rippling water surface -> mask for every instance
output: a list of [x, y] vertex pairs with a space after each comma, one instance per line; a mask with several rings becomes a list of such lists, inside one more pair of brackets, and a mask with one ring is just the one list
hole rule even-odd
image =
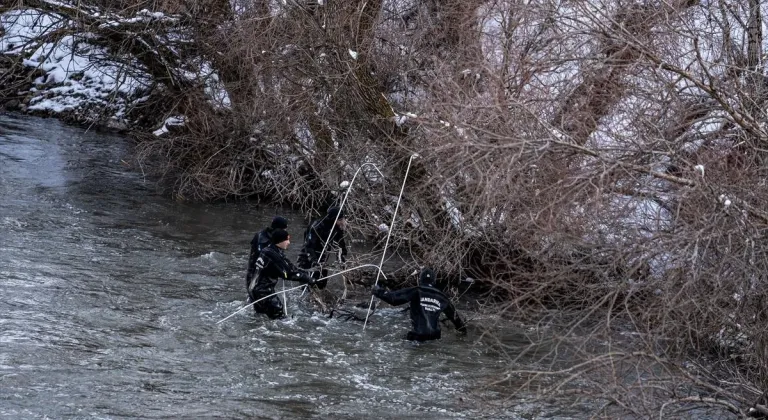
[[[243, 305], [243, 279], [249, 241], [254, 233], [268, 222], [277, 210], [245, 203], [208, 205], [179, 203], [161, 195], [121, 161], [129, 157], [131, 144], [120, 136], [89, 132], [51, 120], [0, 114], [0, 348], [0, 416], [8, 418], [362, 418], [414, 418], [477, 417], [483, 404], [474, 387], [504, 367], [497, 355], [468, 337], [457, 337], [449, 327], [442, 342], [416, 345], [400, 340], [409, 325], [405, 314], [390, 307], [376, 312], [364, 333], [360, 323], [327, 318], [298, 303], [298, 293], [289, 300], [291, 319], [271, 321], [244, 312], [221, 324], [215, 323]], [[301, 223], [300, 215], [283, 212], [296, 227]], [[518, 417], [496, 412], [493, 417]]]

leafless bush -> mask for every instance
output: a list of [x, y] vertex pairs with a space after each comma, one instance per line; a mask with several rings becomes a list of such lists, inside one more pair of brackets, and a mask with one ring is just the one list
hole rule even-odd
[[[393, 246], [410, 253], [416, 264], [431, 264], [451, 279], [472, 276], [494, 292], [487, 306], [509, 320], [536, 326], [530, 338], [536, 351], [534, 370], [525, 357], [511, 358], [507, 379], [521, 378], [526, 390], [543, 397], [589, 400], [597, 416], [673, 417], [710, 410], [738, 415], [765, 409], [763, 390], [768, 389], [768, 338], [766, 334], [767, 188], [765, 180], [766, 106], [760, 2], [753, 0], [734, 2], [539, 1], [437, 2], [402, 1], [340, 2], [233, 2], [206, 2], [181, 10], [198, 62], [210, 66], [212, 85], [179, 85], [177, 76], [163, 80], [168, 106], [163, 113], [184, 115], [185, 128], [166, 136], [141, 138], [141, 158], [162, 159], [161, 169], [174, 176], [178, 196], [196, 199], [257, 195], [300, 205], [311, 214], [341, 195], [340, 186], [364, 163], [375, 164], [381, 172], [363, 170], [348, 201], [356, 235], [373, 235], [390, 220], [404, 175], [409, 174], [393, 237]], [[228, 103], [212, 101], [211, 86], [225, 92]]]
[[[339, 2], [323, 6], [293, 4], [278, 8], [264, 4], [244, 12], [221, 31], [206, 32], [209, 56], [231, 94], [232, 107], [216, 118], [222, 126], [189, 124], [190, 136], [210, 139], [190, 148], [209, 158], [210, 168], [177, 163], [189, 186], [197, 182], [204, 197], [258, 191], [312, 207], [321, 203], [364, 162], [376, 163], [385, 177], [367, 172], [349, 204], [366, 234], [388, 219], [385, 208], [392, 209], [411, 153], [420, 155], [411, 169], [394, 244], [410, 251], [415, 260], [438, 267], [446, 274], [481, 278], [506, 297], [492, 305], [508, 318], [547, 327], [556, 337], [538, 374], [555, 378], [558, 388], [537, 388], [546, 396], [573, 397], [571, 384], [578, 383], [585, 397], [606, 404], [602, 415], [682, 415], [701, 406], [743, 415], [765, 389], [765, 247], [761, 246], [766, 218], [762, 142], [765, 138], [762, 90], [756, 88], [754, 72], [763, 73], [752, 42], [739, 45], [724, 37], [729, 25], [753, 20], [754, 8], [731, 9], [680, 1], [656, 5], [616, 2], [588, 2], [519, 4], [512, 2], [413, 5]], [[754, 26], [746, 22], [742, 32], [755, 39]], [[511, 365], [510, 376], [531, 373]], [[555, 308], [563, 317], [543, 318]], [[250, 167], [243, 172], [242, 156]]]

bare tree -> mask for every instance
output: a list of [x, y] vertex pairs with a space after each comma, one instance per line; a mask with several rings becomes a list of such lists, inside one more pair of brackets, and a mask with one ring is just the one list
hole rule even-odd
[[[140, 135], [139, 156], [173, 177], [178, 197], [200, 199], [253, 195], [300, 205], [310, 214], [338, 198], [340, 186], [364, 163], [374, 163], [382, 172], [364, 171], [348, 205], [358, 234], [374, 236], [391, 216], [405, 173], [409, 173], [393, 244], [419, 264], [433, 265], [452, 281], [469, 276], [491, 293], [485, 304], [505, 321], [531, 326], [529, 349], [499, 348], [513, 355], [497, 383], [516, 384], [533, 397], [588, 402], [596, 417], [684, 417], [706, 412], [734, 416], [766, 412], [768, 341], [766, 330], [767, 213], [765, 78], [761, 4], [755, 0], [699, 2], [576, 1], [340, 2], [233, 2], [211, 2], [161, 6], [178, 13], [175, 29], [193, 48], [169, 49], [158, 26], [124, 27], [96, 31], [115, 53], [131, 55], [161, 84], [163, 115], [183, 114], [185, 127], [163, 136]], [[194, 65], [210, 67], [210, 84], [182, 77]], [[83, 31], [102, 22], [90, 15], [68, 31]], [[75, 9], [51, 10], [47, 1], [34, 6], [71, 17]], [[211, 101], [211, 89], [226, 93], [227, 103]]]

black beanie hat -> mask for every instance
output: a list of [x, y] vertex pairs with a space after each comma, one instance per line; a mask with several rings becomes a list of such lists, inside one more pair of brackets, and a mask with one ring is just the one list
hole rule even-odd
[[274, 217], [271, 223], [271, 227], [274, 229], [287, 229], [288, 225], [288, 223], [286, 219], [280, 216], [275, 216], [277, 217]]
[[278, 244], [288, 239], [290, 235], [289, 234], [286, 230], [280, 229], [276, 229], [272, 234], [271, 238], [271, 242], [274, 244]]
[[436, 278], [435, 272], [429, 268], [424, 268], [421, 272], [419, 276], [419, 285], [429, 285], [431, 286], [435, 284]]
[[342, 219], [346, 217], [345, 216], [343, 209], [342, 211], [339, 207], [331, 207], [327, 210], [327, 214], [330, 218], [334, 219], [337, 218], [337, 214], [338, 215], [338, 219]]

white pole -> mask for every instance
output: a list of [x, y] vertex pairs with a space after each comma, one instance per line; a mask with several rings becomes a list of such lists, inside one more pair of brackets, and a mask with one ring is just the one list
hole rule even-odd
[[287, 318], [288, 317], [287, 304], [287, 300], [285, 280], [281, 280], [282, 286], [282, 294], [283, 300], [284, 314]]
[[263, 300], [276, 295], [282, 293], [288, 292], [306, 286], [306, 283], [298, 286], [273, 293], [263, 297], [240, 308], [235, 312], [224, 318], [216, 322], [216, 324], [223, 322], [245, 309]]
[[[378, 269], [376, 280], [375, 279], [374, 287], [377, 285], [380, 273], [382, 273], [381, 266], [382, 268], [386, 253], [386, 252], [394, 225], [397, 214], [408, 175], [411, 166], [412, 160], [418, 155], [414, 154], [410, 158], [408, 164], [395, 209], [393, 213], [392, 221], [390, 225], [382, 254], [382, 257]], [[374, 296], [371, 296], [371, 301], [370, 301], [363, 328], [364, 331], [367, 324], [367, 320], [370, 313], [373, 302]]]
[[[357, 176], [363, 167], [370, 165], [379, 173], [382, 178], [385, 177], [375, 164], [371, 163], [363, 163], [356, 171], [348, 187], [341, 204], [338, 209], [342, 210], [347, 200], [349, 194]], [[322, 272], [322, 258], [336, 227], [336, 223], [339, 218], [340, 212], [336, 216], [322, 249], [317, 261], [321, 274]], [[287, 317], [287, 296], [283, 291], [284, 312]], [[283, 282], [283, 289], [285, 288], [285, 284]], [[313, 229], [311, 225], [309, 229]]]
[[[370, 165], [379, 173], [383, 179], [384, 176], [375, 164], [371, 163], [364, 163], [358, 168], [353, 177], [348, 187], [342, 202], [339, 207], [340, 211], [342, 210], [347, 200], [349, 194], [357, 176], [363, 167]], [[334, 221], [328, 237], [325, 242], [318, 259], [318, 263], [322, 261], [322, 258], [335, 228], [335, 225], [339, 218], [339, 214], [338, 212]], [[322, 265], [321, 268], [322, 271]]]

